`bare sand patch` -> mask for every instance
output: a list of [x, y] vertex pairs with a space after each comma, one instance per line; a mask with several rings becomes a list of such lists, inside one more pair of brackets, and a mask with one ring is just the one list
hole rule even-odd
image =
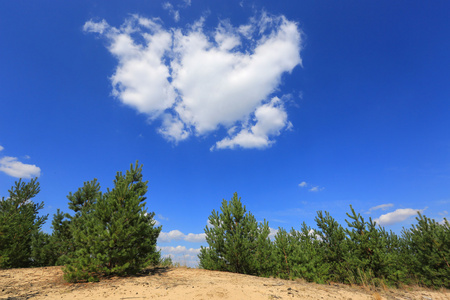
[[432, 299], [439, 300], [450, 299], [450, 290], [437, 291], [417, 288], [391, 289], [375, 291], [359, 287], [352, 287], [340, 284], [322, 285], [300, 281], [291, 281], [272, 278], [264, 278], [232, 273], [183, 268], [161, 268], [149, 269], [142, 275], [124, 278], [116, 277], [105, 279], [97, 283], [85, 283], [71, 284], [64, 282], [61, 267], [0, 270], [0, 299], [108, 299], [112, 300], [127, 299], [133, 300], [146, 299], [268, 299], [341, 299], [349, 300], [370, 299], [414, 299], [427, 300]]

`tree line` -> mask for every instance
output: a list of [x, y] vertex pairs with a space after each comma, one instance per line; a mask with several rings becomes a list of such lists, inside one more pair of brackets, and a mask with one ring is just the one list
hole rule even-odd
[[[287, 279], [302, 278], [311, 282], [323, 283], [332, 282], [394, 286], [413, 284], [431, 287], [450, 287], [450, 225], [446, 218], [441, 224], [419, 213], [415, 224], [398, 235], [379, 226], [370, 218], [366, 220], [350, 206], [345, 227], [340, 224], [327, 212], [318, 211], [315, 220], [317, 227], [313, 229], [303, 222], [300, 230], [279, 228], [274, 238], [270, 238], [270, 229], [267, 221], [257, 222], [235, 193], [230, 201], [223, 200], [219, 211], [213, 210], [209, 218], [209, 224], [205, 229], [207, 247], [201, 247], [199, 256], [199, 268]], [[147, 212], [145, 197], [149, 182], [143, 181], [142, 168], [137, 162], [124, 173], [117, 172], [112, 188], [103, 193], [96, 179], [87, 182], [75, 192], [67, 195], [70, 214], [57, 210], [52, 221], [52, 234], [42, 233], [42, 227], [49, 215], [39, 216], [38, 212], [44, 207], [44, 203], [35, 203], [31, 200], [41, 191], [36, 178], [27, 183], [20, 180], [9, 190], [9, 197], [0, 200], [0, 269], [63, 265], [64, 277], [68, 282], [97, 281], [104, 276], [115, 275], [124, 276], [137, 273], [149, 266], [159, 264], [164, 261], [155, 244], [162, 227], [156, 225], [153, 212]]]
[[269, 239], [270, 229], [267, 221], [257, 223], [254, 216], [248, 212], [236, 192], [230, 201], [223, 200], [220, 212], [213, 210], [209, 218], [210, 225], [205, 228], [208, 247], [202, 247], [199, 256], [200, 268], [269, 277], [289, 279], [302, 278], [310, 282], [322, 283], [333, 282], [352, 284], [383, 286], [396, 286], [413, 284], [422, 286], [450, 288], [450, 224], [446, 218], [442, 224], [419, 213], [415, 224], [409, 229], [404, 228], [400, 236], [379, 226], [370, 218], [366, 220], [350, 206], [350, 211], [347, 215], [346, 227], [341, 226], [328, 212], [318, 211], [315, 220], [317, 228], [313, 229], [303, 222], [299, 231], [293, 228], [288, 232], [280, 227], [273, 240]]

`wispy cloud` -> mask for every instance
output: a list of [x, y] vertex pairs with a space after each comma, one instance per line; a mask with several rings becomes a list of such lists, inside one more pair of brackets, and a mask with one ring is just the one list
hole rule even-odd
[[169, 220], [169, 218], [162, 216], [164, 215], [158, 214], [157, 213], [157, 218], [161, 220], [167, 220], [165, 221]]
[[[176, 143], [194, 136], [203, 136], [222, 128], [228, 129], [228, 135], [216, 142], [210, 149], [238, 148], [263, 148], [270, 147], [281, 132], [292, 127], [287, 115], [283, 95], [277, 97], [273, 95], [281, 84], [282, 74], [290, 72], [301, 63], [300, 51], [302, 42], [300, 29], [296, 23], [288, 20], [283, 16], [273, 16], [263, 12], [259, 17], [254, 17], [246, 24], [237, 27], [223, 20], [213, 31], [205, 27], [204, 18], [186, 28], [165, 29], [158, 19], [148, 19], [136, 15], [129, 19], [119, 28], [112, 27], [104, 20], [100, 22], [88, 21], [84, 27], [85, 31], [99, 34], [107, 39], [109, 52], [117, 58], [119, 64], [111, 78], [113, 89], [113, 94], [125, 104], [148, 116], [153, 121], [159, 119], [162, 125], [157, 131], [168, 140]], [[167, 2], [165, 6], [169, 9], [173, 9], [173, 5]]]
[[308, 190], [311, 192], [317, 192], [322, 191], [326, 188], [323, 187], [315, 186], [312, 187]]
[[374, 219], [374, 221], [378, 224], [382, 226], [395, 224], [396, 223], [402, 222], [413, 216], [417, 215], [418, 212], [422, 212], [426, 209], [418, 209], [407, 208], [403, 209], [398, 209], [393, 212], [381, 215], [379, 218]]
[[304, 188], [311, 187], [307, 189], [309, 190], [307, 191], [313, 192], [317, 192], [322, 191], [326, 188], [318, 186], [313, 186], [310, 184], [304, 181], [303, 181], [299, 184], [298, 185], [299, 187]]
[[1, 152], [4, 148], [4, 146], [3, 148], [0, 144], [0, 150]]
[[178, 230], [173, 230], [169, 232], [161, 232], [158, 238], [158, 242], [161, 243], [168, 243], [174, 241], [178, 241], [183, 240], [187, 242], [194, 242], [199, 243], [206, 242], [206, 237], [205, 233], [193, 234], [195, 233], [189, 233], [186, 235], [180, 231]]
[[374, 207], [372, 207], [366, 212], [368, 214], [374, 211], [378, 210], [382, 210], [384, 211], [394, 206], [394, 204], [390, 203], [386, 204], [382, 204]]
[[304, 182], [301, 182], [298, 186], [303, 188], [308, 186], [307, 182], [303, 181]]
[[[25, 164], [20, 161], [15, 157], [5, 156], [0, 159], [0, 171], [5, 173], [10, 176], [17, 178], [25, 178], [40, 177], [41, 169], [35, 165], [29, 164]], [[0, 151], [4, 148], [0, 146], [2, 148]]]
[[169, 12], [173, 17], [174, 21], [177, 22], [180, 20], [180, 16], [179, 11], [174, 9], [174, 7], [171, 3], [167, 2], [163, 3], [163, 8]]

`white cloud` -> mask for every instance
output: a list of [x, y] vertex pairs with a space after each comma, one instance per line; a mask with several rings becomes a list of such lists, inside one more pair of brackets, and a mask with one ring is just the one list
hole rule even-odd
[[41, 169], [35, 165], [25, 164], [21, 162], [15, 157], [6, 156], [0, 159], [0, 171], [1, 171], [13, 177], [20, 178], [26, 178], [39, 177], [40, 175]]
[[168, 10], [168, 11], [173, 17], [175, 22], [178, 22], [180, 19], [180, 15], [178, 10], [175, 10], [172, 4], [168, 2], [164, 2], [166, 3], [163, 3], [163, 9]]
[[373, 207], [369, 209], [369, 212], [381, 209], [382, 211], [383, 209], [383, 211], [388, 209], [389, 208], [394, 206], [394, 204], [390, 203], [388, 204], [383, 204]]
[[109, 26], [105, 20], [103, 20], [99, 22], [95, 22], [91, 20], [84, 24], [83, 29], [84, 31], [97, 33], [102, 34], [109, 28]]
[[389, 225], [390, 225], [404, 221], [409, 218], [413, 216], [417, 215], [418, 212], [422, 212], [425, 210], [423, 209], [418, 209], [407, 208], [403, 209], [398, 209], [393, 212], [381, 215], [379, 218], [373, 220], [378, 224], [382, 226]]
[[158, 242], [161, 243], [167, 243], [173, 241], [178, 241], [183, 240], [189, 242], [194, 242], [199, 243], [204, 242], [206, 241], [206, 237], [205, 233], [196, 234], [192, 233], [188, 233], [187, 235], [178, 230], [173, 230], [169, 232], [161, 232], [158, 238]]
[[[148, 116], [150, 120], [160, 119], [162, 123], [158, 131], [167, 140], [175, 142], [182, 141], [193, 135], [200, 136], [205, 135], [222, 127], [226, 129], [234, 128], [227, 137], [223, 138], [212, 147], [218, 149], [239, 147], [248, 148], [266, 148], [274, 143], [272, 138], [293, 126], [288, 120], [283, 98], [271, 96], [277, 89], [281, 82], [282, 73], [291, 72], [296, 66], [301, 64], [301, 33], [296, 23], [288, 20], [283, 16], [271, 16], [263, 12], [259, 18], [251, 18], [249, 23], [236, 27], [225, 21], [220, 22], [215, 30], [206, 29], [202, 18], [187, 29], [165, 29], [157, 19], [147, 19], [135, 15], [119, 28], [111, 27], [104, 20], [100, 22], [88, 21], [84, 26], [84, 31], [97, 33], [105, 37], [109, 42], [108, 49], [118, 60], [118, 66], [111, 78], [113, 89], [113, 95], [125, 104]], [[174, 9], [172, 3], [163, 4], [169, 11]]]
[[182, 240], [184, 237], [185, 236], [181, 231], [177, 230], [173, 230], [169, 232], [160, 232], [160, 234], [158, 238], [158, 242], [170, 242], [173, 240]]
[[323, 187], [315, 186], [312, 187], [308, 190], [311, 192], [317, 192], [322, 191], [326, 188]]
[[207, 241], [206, 240], [206, 234], [204, 233], [196, 234], [190, 233], [184, 237], [184, 240], [188, 242], [195, 242], [199, 243]]
[[0, 150], [1, 152], [4, 148], [4, 146], [3, 148], [0, 144]]
[[[307, 190], [311, 192], [317, 192], [322, 191], [326, 188], [318, 186], [317, 186], [313, 186]], [[304, 181], [302, 181], [298, 186], [302, 188], [306, 188], [307, 187], [312, 185]]]
[[157, 217], [161, 220], [167, 220], [168, 222], [169, 218], [162, 216], [164, 215], [158, 214]]
[[270, 228], [269, 227], [270, 231], [269, 238], [272, 239], [274, 239], [277, 233], [278, 233], [278, 229]]
[[196, 267], [199, 263], [198, 259], [198, 255], [200, 252], [200, 248], [187, 248], [184, 246], [178, 246], [174, 247], [170, 246], [158, 247], [161, 252], [163, 257], [170, 257], [174, 263], [178, 263], [183, 266]]
[[437, 213], [441, 216], [444, 216], [448, 214], [448, 211], [445, 210], [442, 212]]
[[386, 204], [382, 204], [374, 207], [372, 207], [366, 212], [364, 213], [366, 214], [370, 214], [374, 211], [378, 210], [382, 210], [384, 211], [394, 206], [394, 204], [390, 203]]
[[189, 248], [189, 249], [184, 246], [178, 246], [174, 247], [170, 246], [166, 246], [164, 247], [159, 247], [160, 250], [168, 254], [183, 254], [183, 253], [196, 255], [200, 253], [200, 248], [195, 249], [193, 248]]
[[165, 114], [162, 118], [163, 120], [162, 124], [163, 126], [157, 130], [162, 135], [168, 140], [172, 141], [176, 143], [179, 141], [185, 140], [189, 137], [190, 133], [186, 130], [185, 125], [182, 121], [176, 118], [169, 114]]
[[287, 115], [282, 104], [280, 98], [275, 97], [268, 103], [260, 106], [256, 109], [254, 118], [255, 124], [249, 128], [244, 128], [237, 134], [231, 138], [228, 137], [216, 143], [216, 148], [220, 149], [229, 148], [233, 148], [237, 146], [244, 148], [264, 148], [268, 147], [274, 142], [270, 140], [270, 136], [277, 136], [280, 134], [280, 130], [288, 126]]

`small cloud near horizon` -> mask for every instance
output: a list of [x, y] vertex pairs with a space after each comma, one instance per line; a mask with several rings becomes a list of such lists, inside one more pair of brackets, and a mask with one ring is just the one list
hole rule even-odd
[[[35, 177], [39, 177], [41, 174], [41, 169], [35, 165], [22, 163], [17, 157], [5, 156], [0, 158], [0, 171], [10, 176], [17, 178], [24, 178], [29, 179]], [[0, 151], [4, 150], [4, 146], [0, 146]], [[28, 159], [30, 158], [27, 154], [24, 159]]]
[[406, 208], [402, 209], [398, 209], [393, 212], [381, 215], [379, 218], [374, 219], [374, 220], [379, 226], [391, 225], [402, 222], [408, 219], [413, 216], [417, 215], [418, 212], [423, 212], [427, 208], [423, 209], [419, 209]]
[[206, 242], [206, 234], [204, 233], [195, 234], [193, 233], [189, 233], [186, 235], [180, 231], [178, 230], [173, 230], [169, 232], [161, 232], [158, 238], [158, 242], [161, 243], [170, 243], [168, 242], [183, 240], [187, 242], [201, 243]]

